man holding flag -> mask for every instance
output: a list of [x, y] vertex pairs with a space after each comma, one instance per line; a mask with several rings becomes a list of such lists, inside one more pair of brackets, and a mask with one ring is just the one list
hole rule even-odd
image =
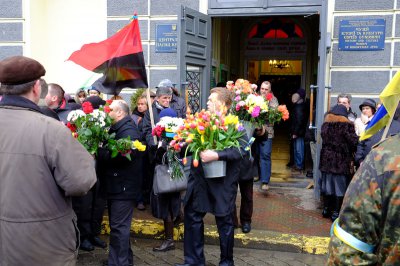
[[[397, 134], [378, 144], [368, 155], [354, 177], [346, 193], [339, 218], [332, 225], [329, 249], [328, 265], [396, 265], [400, 260], [399, 242], [400, 238], [400, 146], [400, 135]], [[395, 111], [400, 99], [400, 72], [398, 72], [379, 96], [383, 104], [378, 110], [377, 114], [371, 122], [362, 136], [361, 140], [370, 137], [386, 125], [386, 129], [388, 130]], [[385, 131], [383, 138], [387, 137]]]

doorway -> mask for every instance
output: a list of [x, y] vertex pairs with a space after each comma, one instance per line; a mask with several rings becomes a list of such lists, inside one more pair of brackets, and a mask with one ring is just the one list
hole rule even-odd
[[[272, 89], [280, 104], [286, 104], [290, 112], [291, 106], [291, 96], [298, 88], [305, 88], [308, 96], [310, 92], [308, 89], [310, 84], [316, 84], [318, 68], [319, 16], [262, 16], [258, 17], [212, 17], [212, 52], [213, 84], [224, 83], [230, 80], [234, 81], [238, 78], [248, 79], [252, 83], [256, 83], [259, 87], [263, 81], [271, 81]], [[286, 166], [290, 157], [290, 121], [283, 121], [275, 126], [275, 137], [273, 141], [272, 161], [272, 178], [276, 177], [281, 178], [290, 176], [290, 171]]]

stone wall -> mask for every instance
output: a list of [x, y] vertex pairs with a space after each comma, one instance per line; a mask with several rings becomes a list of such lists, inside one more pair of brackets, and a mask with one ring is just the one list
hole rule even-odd
[[[352, 108], [359, 113], [358, 105], [366, 98], [373, 98], [377, 100], [380, 93], [400, 66], [400, 15], [395, 14], [399, 12], [399, 1], [389, 0], [365, 0], [361, 1], [355, 0], [336, 0], [334, 5], [333, 18], [332, 43], [330, 73], [330, 84], [332, 87], [331, 104], [336, 103], [336, 97], [338, 93], [343, 92], [351, 93], [353, 97]], [[374, 51], [339, 51], [338, 48], [339, 21], [343, 19], [366, 19], [364, 18], [378, 19], [386, 19], [386, 26], [384, 50]]]

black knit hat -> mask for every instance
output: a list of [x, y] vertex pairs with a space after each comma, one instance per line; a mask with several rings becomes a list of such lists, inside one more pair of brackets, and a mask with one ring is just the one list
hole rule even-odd
[[331, 114], [343, 116], [347, 118], [348, 118], [347, 108], [343, 105], [339, 104], [337, 105], [335, 105], [330, 111]]
[[375, 113], [376, 109], [376, 104], [375, 100], [369, 98], [367, 99], [366, 99], [362, 102], [363, 103], [359, 105], [359, 109], [362, 111], [363, 106], [368, 106], [372, 108], [373, 109], [373, 113]]
[[97, 96], [91, 96], [87, 98], [82, 102], [90, 102], [92, 105], [94, 109], [98, 109], [100, 106], [104, 106], [106, 104], [106, 100], [105, 102], [101, 97]]

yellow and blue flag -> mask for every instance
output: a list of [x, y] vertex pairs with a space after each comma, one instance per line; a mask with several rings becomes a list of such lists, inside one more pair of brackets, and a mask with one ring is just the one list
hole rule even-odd
[[360, 137], [360, 141], [367, 139], [371, 137], [381, 129], [386, 126], [389, 120], [394, 114], [400, 100], [400, 71], [398, 71], [381, 93], [379, 97], [382, 103], [381, 108], [380, 106], [372, 119], [368, 124], [365, 131]]

